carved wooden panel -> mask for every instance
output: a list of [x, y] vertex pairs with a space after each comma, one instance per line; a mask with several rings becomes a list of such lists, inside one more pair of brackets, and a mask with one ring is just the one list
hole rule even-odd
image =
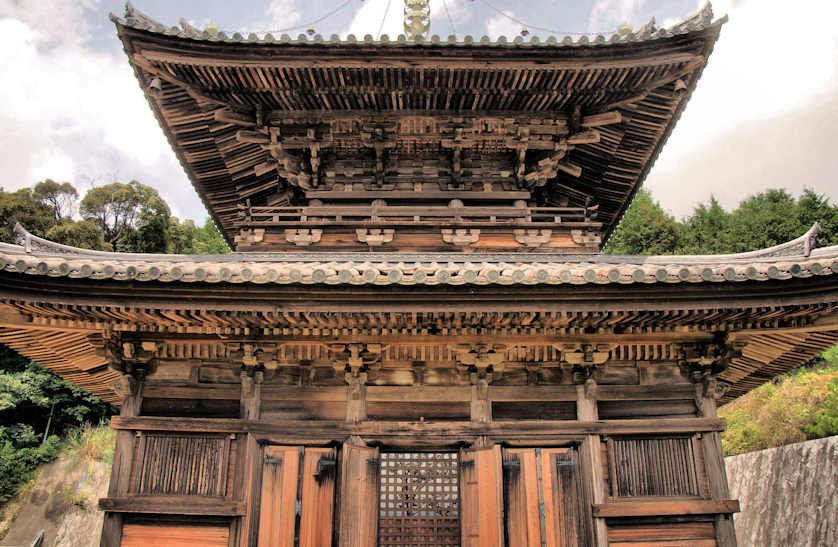
[[378, 547], [414, 546], [419, 547], [460, 546], [458, 463], [457, 453], [448, 452], [414, 452], [410, 453], [381, 453], [381, 469], [379, 499], [379, 524]]
[[703, 474], [699, 468], [699, 459], [692, 437], [673, 437], [671, 438], [621, 438], [609, 439], [610, 467], [612, 494], [617, 497], [674, 496], [702, 496]]
[[208, 497], [222, 497], [226, 495], [231, 443], [230, 437], [222, 435], [187, 435], [181, 434], [147, 433], [138, 437], [135, 446], [135, 456], [130, 488], [131, 494], [150, 495], [192, 495]]

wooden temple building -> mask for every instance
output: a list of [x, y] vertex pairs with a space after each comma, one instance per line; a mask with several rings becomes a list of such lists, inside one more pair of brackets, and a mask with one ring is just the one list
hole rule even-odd
[[714, 256], [611, 256], [600, 252], [659, 153], [693, 91], [723, 25], [708, 9], [670, 29], [646, 26], [622, 37], [570, 40], [396, 39], [246, 36], [163, 26], [129, 6], [124, 17], [112, 19], [152, 110], [199, 195], [234, 252], [218, 256], [143, 255], [99, 252], [61, 246], [20, 230], [18, 244], [0, 244], [0, 341], [119, 407], [118, 437], [101, 544], [105, 546], [418, 547], [696, 546], [735, 545], [732, 516], [739, 508], [727, 491], [716, 406], [808, 361], [838, 340], [838, 247], [817, 248], [817, 226], [794, 241], [751, 253]]

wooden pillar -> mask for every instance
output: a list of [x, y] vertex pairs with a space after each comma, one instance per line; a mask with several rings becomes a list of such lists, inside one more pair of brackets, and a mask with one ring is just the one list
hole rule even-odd
[[475, 422], [483, 423], [487, 423], [492, 420], [491, 399], [490, 401], [488, 386], [490, 380], [486, 377], [485, 372], [481, 377], [476, 373], [472, 373], [470, 419]]
[[[128, 494], [132, 468], [135, 439], [135, 432], [120, 429], [116, 435], [116, 440], [111, 475], [107, 498], [124, 497]], [[142, 402], [142, 395], [143, 381], [129, 374], [123, 373], [121, 381], [121, 386], [123, 398], [120, 410], [120, 417], [134, 417], [139, 415]], [[119, 547], [121, 543], [123, 517], [121, 513], [106, 512], [104, 518], [100, 546], [105, 547]]]
[[237, 547], [253, 547], [257, 545], [261, 489], [262, 460], [263, 460], [262, 448], [252, 434], [247, 434], [242, 445], [243, 456], [240, 461], [239, 478], [234, 487], [234, 498], [243, 500], [245, 505], [245, 514], [239, 521], [237, 533]]
[[[711, 499], [717, 500], [726, 500], [730, 498], [729, 489], [721, 442], [721, 436], [719, 432], [707, 432], [702, 435], [702, 448]], [[715, 396], [716, 392], [716, 380], [711, 377], [706, 377], [703, 382], [696, 384], [696, 402], [700, 415], [705, 418], [713, 418], [717, 417]], [[736, 547], [737, 543], [734, 528], [732, 514], [716, 515], [714, 524], [717, 544], [720, 547]]]
[[361, 372], [357, 370], [345, 373], [345, 379], [347, 383], [346, 412], [346, 421], [350, 423], [359, 423], [367, 418], [366, 382], [368, 377], [367, 372]]
[[[601, 446], [601, 440], [599, 435], [587, 435], [583, 441], [580, 452], [584, 476], [587, 478], [587, 483], [590, 487], [590, 501], [595, 504], [605, 503], [607, 499], [603, 469]], [[588, 379], [585, 384], [577, 386], [577, 419], [582, 422], [586, 421], [590, 422], [598, 420], [598, 413], [596, 395], [596, 382], [592, 379]], [[604, 518], [594, 518], [594, 539], [596, 547], [608, 547], [608, 535], [607, 526]]]
[[263, 371], [243, 370], [240, 374], [241, 380], [241, 392], [240, 413], [241, 419], [254, 420], [259, 420], [261, 412], [261, 391], [264, 375]]

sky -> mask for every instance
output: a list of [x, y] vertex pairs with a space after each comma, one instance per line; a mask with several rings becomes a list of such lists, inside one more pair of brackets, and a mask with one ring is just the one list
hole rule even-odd
[[[715, 16], [730, 16], [694, 94], [645, 183], [665, 209], [680, 219], [714, 195], [729, 210], [749, 195], [771, 187], [783, 187], [798, 195], [806, 187], [838, 200], [838, 0], [720, 0], [713, 3]], [[0, 0], [0, 186], [7, 191], [29, 186], [45, 178], [71, 182], [83, 193], [92, 186], [134, 179], [157, 189], [178, 217], [203, 221], [207, 214], [155, 120], [129, 66], [108, 13], [123, 14], [123, 3], [115, 0]], [[611, 34], [624, 22], [639, 28], [653, 16], [659, 26], [668, 26], [694, 13], [705, 2], [690, 0], [431, 0], [431, 35], [517, 36], [525, 22], [532, 37], [589, 32]], [[392, 39], [402, 32], [403, 0], [148, 0], [135, 0], [134, 6], [166, 25], [176, 25], [181, 17], [200, 28], [211, 22], [226, 31], [284, 31], [293, 36], [305, 31], [309, 23], [341, 8], [313, 26], [318, 34], [389, 35]]]

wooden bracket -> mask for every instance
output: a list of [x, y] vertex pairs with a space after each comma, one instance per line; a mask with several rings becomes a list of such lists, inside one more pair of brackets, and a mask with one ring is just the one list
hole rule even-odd
[[516, 229], [513, 230], [515, 241], [528, 247], [533, 248], [537, 248], [551, 241], [552, 230], [546, 229]]
[[468, 247], [479, 241], [480, 233], [480, 229], [443, 229], [441, 230], [443, 242], [459, 246]]
[[356, 231], [357, 238], [359, 242], [366, 243], [371, 247], [378, 246], [392, 241], [394, 237], [395, 229], [376, 229], [358, 228]]
[[579, 230], [571, 230], [571, 238], [577, 245], [586, 246], [599, 246], [601, 243], [601, 236], [594, 232]]
[[313, 243], [316, 243], [320, 241], [322, 236], [322, 229], [285, 229], [285, 236], [287, 242], [293, 243], [297, 246], [307, 246]]
[[236, 244], [243, 243], [259, 243], [264, 240], [265, 228], [256, 228], [254, 229], [241, 229], [239, 234], [235, 236], [234, 241]]

